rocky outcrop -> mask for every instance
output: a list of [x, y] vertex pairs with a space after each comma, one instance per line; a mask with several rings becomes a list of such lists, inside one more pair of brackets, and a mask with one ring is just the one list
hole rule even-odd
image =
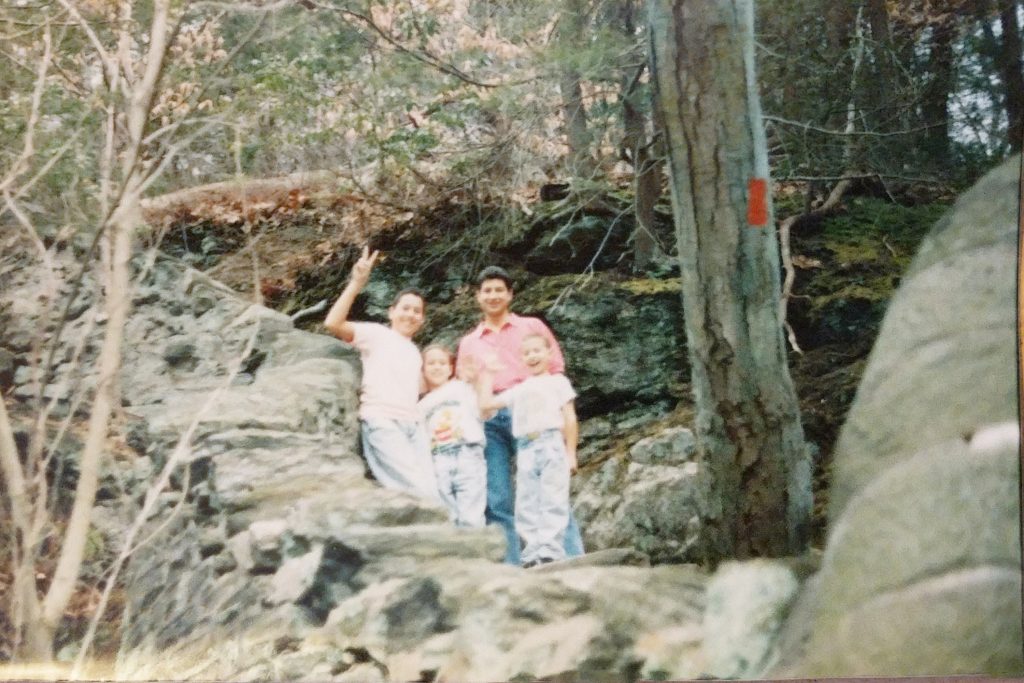
[[623, 453], [613, 450], [599, 466], [580, 473], [573, 483], [575, 508], [587, 546], [593, 548], [623, 547], [631, 546], [649, 555], [654, 562], [694, 562], [702, 523], [709, 508], [709, 488], [704, 469], [695, 459], [696, 444], [692, 430], [677, 425], [638, 440]]
[[[890, 311], [837, 454], [829, 540], [819, 572], [801, 587], [806, 571], [789, 562], [728, 563], [711, 576], [686, 562], [703, 514], [706, 486], [684, 415], [657, 422], [681, 394], [678, 296], [670, 281], [632, 280], [580, 292], [554, 306], [567, 285], [518, 293], [521, 311], [547, 311], [553, 326], [573, 325], [565, 350], [582, 377], [581, 404], [601, 415], [583, 423], [582, 469], [573, 486], [577, 512], [591, 555], [529, 571], [501, 564], [502, 536], [492, 529], [455, 529], [437, 507], [369, 481], [359, 454], [355, 415], [359, 362], [352, 349], [325, 335], [296, 330], [288, 317], [243, 301], [224, 286], [170, 259], [141, 265], [122, 378], [123, 415], [131, 456], [108, 462], [94, 521], [112, 545], [118, 543], [156, 473], [177, 462], [124, 576], [127, 607], [117, 673], [124, 678], [326, 680], [625, 680], [666, 678], [970, 673], [1021, 674], [1019, 502], [1013, 343], [1013, 169], [1002, 169], [966, 196], [923, 247]], [[75, 387], [89, 389], [93, 335], [104, 323], [84, 293], [72, 306], [54, 372], [41, 378], [23, 361], [38, 336], [55, 331], [29, 292], [31, 272], [4, 279], [0, 380], [17, 402], [41, 393], [59, 415], [83, 415]], [[57, 454], [67, 477], [74, 476], [74, 440]], [[452, 336], [469, 326], [464, 321], [444, 327]]]
[[[715, 666], [732, 667], [727, 656], [707, 657], [705, 590], [708, 574], [693, 565], [652, 566], [628, 536], [642, 508], [632, 505], [612, 532], [601, 533], [602, 495], [617, 509], [616, 493], [599, 485], [590, 499], [595, 531], [588, 556], [528, 571], [502, 564], [504, 536], [493, 528], [470, 530], [453, 528], [442, 509], [404, 494], [383, 489], [368, 478], [359, 453], [355, 414], [359, 364], [353, 349], [327, 336], [295, 329], [288, 317], [246, 302], [221, 284], [168, 258], [141, 264], [125, 344], [121, 391], [129, 454], [108, 462], [93, 520], [109, 548], [119, 548], [148, 489], [164, 469], [172, 474], [149, 515], [123, 577], [126, 604], [117, 674], [128, 679], [506, 680], [542, 677], [627, 680], [718, 675]], [[693, 480], [692, 441], [686, 430], [676, 429], [635, 445], [631, 463], [647, 469], [635, 478], [631, 499], [653, 503], [676, 492], [671, 479]], [[84, 363], [69, 356], [41, 386], [61, 415], [82, 415], [89, 398], [78, 399], [75, 388], [89, 388], [87, 368], [102, 317], [91, 307], [89, 282], [64, 333], [66, 346], [82, 345]], [[7, 280], [11, 317], [3, 341], [25, 352], [38, 330], [30, 273]], [[610, 416], [592, 426], [592, 448], [646, 425], [652, 418], [642, 411]], [[36, 389], [24, 363], [14, 362], [15, 397], [30, 398]], [[660, 534], [675, 535], [675, 519], [692, 522], [695, 501], [686, 497]], [[655, 561], [685, 558], [685, 545], [667, 545]], [[725, 634], [715, 652], [748, 648]], [[75, 444], [70, 442], [61, 455], [73, 477]], [[716, 601], [716, 609], [743, 611], [744, 606]], [[656, 551], [657, 533], [643, 541]], [[778, 610], [791, 598], [778, 594]]]
[[1014, 159], [988, 175], [955, 205], [922, 246], [889, 309], [837, 447], [827, 546], [820, 571], [790, 621], [792, 651], [803, 653], [801, 663], [775, 672], [781, 676], [953, 675], [957, 674], [1024, 675], [1021, 603], [1020, 478], [1015, 309], [1020, 158]]
[[[382, 489], [367, 477], [358, 450], [356, 408], [359, 362], [351, 348], [327, 336], [296, 330], [286, 316], [245, 302], [217, 282], [163, 258], [141, 277], [127, 331], [122, 397], [134, 459], [109, 465], [137, 502], [162, 468], [174, 472], [169, 487], [158, 497], [124, 577], [127, 607], [116, 674], [129, 679], [505, 680], [544, 677], [627, 680], [655, 677], [683, 678], [716, 673], [705, 652], [705, 572], [691, 565], [649, 567], [649, 557], [634, 550], [596, 552], [582, 558], [530, 571], [502, 565], [503, 535], [494, 528], [469, 530], [452, 527], [443, 509], [405, 494]], [[648, 467], [690, 467], [684, 431], [637, 446], [634, 459]], [[101, 500], [95, 517], [112, 543], [120, 544], [127, 524], [122, 497]], [[69, 329], [70, 338], [85, 333], [95, 314], [86, 306]]]

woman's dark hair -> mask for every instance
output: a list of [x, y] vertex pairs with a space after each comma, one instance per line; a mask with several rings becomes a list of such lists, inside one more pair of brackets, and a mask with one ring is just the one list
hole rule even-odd
[[424, 293], [420, 289], [413, 287], [408, 287], [399, 291], [392, 300], [390, 307], [394, 307], [400, 300], [404, 296], [408, 294], [412, 294], [420, 299], [425, 309], [426, 301]]
[[492, 265], [484, 268], [478, 275], [476, 282], [478, 288], [482, 286], [485, 281], [495, 279], [501, 279], [509, 290], [514, 290], [514, 284], [511, 275], [504, 269], [498, 266]]

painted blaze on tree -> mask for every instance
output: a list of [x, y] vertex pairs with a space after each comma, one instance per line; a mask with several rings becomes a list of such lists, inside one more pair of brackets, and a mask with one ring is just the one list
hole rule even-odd
[[728, 557], [777, 556], [801, 552], [806, 547], [811, 508], [811, 467], [801, 425], [796, 394], [788, 370], [779, 311], [779, 259], [774, 229], [750, 227], [748, 210], [758, 209], [756, 219], [772, 226], [771, 199], [765, 195], [762, 207], [750, 207], [748, 193], [758, 179], [768, 179], [767, 153], [754, 73], [753, 0], [650, 0], [649, 9], [652, 71], [656, 86], [656, 102], [664, 122], [675, 225], [681, 269], [686, 331], [691, 362], [699, 455], [710, 477], [711, 505], [701, 552], [710, 563]]

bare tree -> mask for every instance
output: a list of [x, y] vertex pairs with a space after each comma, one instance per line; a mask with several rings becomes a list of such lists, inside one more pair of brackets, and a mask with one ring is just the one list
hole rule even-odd
[[[636, 225], [632, 236], [634, 260], [633, 271], [642, 271], [650, 267], [656, 259], [665, 256], [656, 236], [655, 221], [655, 206], [661, 194], [663, 160], [658, 152], [660, 137], [651, 121], [649, 97], [646, 90], [641, 88], [641, 79], [647, 70], [645, 46], [637, 40], [636, 49], [630, 53], [634, 62], [632, 69], [625, 69], [621, 78], [622, 123], [623, 127], [622, 147], [634, 170], [634, 210]], [[632, 0], [621, 0], [615, 5], [617, 22], [627, 41], [636, 40], [637, 16], [637, 4]]]
[[657, 89], [656, 100], [663, 119], [682, 280], [684, 312], [696, 414], [699, 457], [709, 470], [713, 511], [706, 523], [705, 558], [713, 562], [727, 557], [774, 556], [798, 552], [805, 547], [811, 508], [811, 470], [794, 389], [788, 370], [778, 305], [780, 291], [778, 245], [772, 223], [767, 152], [754, 73], [752, 0], [654, 0], [649, 4], [653, 75]]
[[[18, 654], [28, 660], [51, 660], [54, 634], [73, 593], [80, 571], [97, 487], [98, 475], [118, 394], [117, 384], [124, 330], [131, 302], [129, 265], [133, 232], [142, 224], [139, 203], [149, 171], [144, 161], [144, 135], [173, 30], [169, 0], [155, 0], [149, 21], [147, 50], [140, 61], [133, 60], [129, 30], [133, 23], [131, 2], [120, 2], [112, 42], [105, 42], [71, 0], [61, 0], [62, 14], [82, 31], [101, 67], [108, 94], [103, 114], [103, 143], [99, 169], [99, 219], [96, 229], [102, 264], [100, 273], [105, 293], [103, 305], [106, 320], [96, 368], [97, 378], [84, 445], [78, 463], [78, 477], [71, 511], [61, 538], [58, 560], [44, 596], [36, 591], [36, 564], [42, 532], [51, 522], [47, 517], [47, 483], [44, 469], [28, 462], [32, 477], [28, 477], [14, 443], [6, 409], [0, 415], [0, 456], [7, 485], [5, 489], [16, 531], [14, 588], [12, 596], [16, 626], [20, 627]], [[23, 163], [10, 170], [3, 183], [7, 207], [31, 234], [33, 227], [16, 201], [18, 181], [32, 163], [32, 144], [27, 142]], [[41, 68], [36, 88], [43, 89], [47, 74]], [[30, 116], [25, 138], [33, 136], [35, 124]], [[43, 28], [48, 31], [50, 17], [44, 17]], [[43, 64], [49, 60], [48, 39]]]
[[[0, 472], [5, 483], [0, 498], [10, 512], [13, 584], [9, 597], [15, 659], [23, 661], [52, 661], [54, 636], [79, 582], [102, 462], [108, 456], [113, 426], [120, 409], [119, 376], [133, 287], [130, 259], [136, 254], [135, 235], [144, 225], [140, 199], [188, 143], [218, 123], [215, 118], [196, 115], [203, 89], [180, 79], [168, 86], [162, 81], [173, 58], [191, 64], [221, 60], [226, 56], [209, 41], [179, 40], [189, 4], [155, 0], [142, 13], [131, 0], [102, 4], [60, 0], [20, 12], [17, 23], [21, 43], [5, 58], [27, 53], [36, 66], [23, 125], [22, 150], [0, 177], [0, 218], [8, 217], [35, 248], [38, 265], [53, 281], [45, 300], [52, 309], [61, 294], [60, 285], [72, 290], [63, 313], [52, 330], [39, 330], [31, 360], [37, 379], [34, 426], [27, 447], [20, 449], [15, 440], [9, 398], [0, 401]], [[61, 483], [51, 475], [58, 439], [48, 442], [47, 423], [54, 401], [44, 402], [42, 388], [53, 369], [70, 307], [91, 268], [101, 294], [96, 305], [103, 328], [96, 358], [81, 372], [93, 375], [92, 388], [80, 387], [58, 432], [64, 433], [80, 406], [87, 413], [85, 440], [75, 459], [77, 478], [66, 518], [55, 509]], [[77, 139], [83, 142], [78, 157], [96, 162], [79, 173], [88, 190], [61, 199], [72, 206], [80, 234], [90, 239], [77, 278], [60, 284], [44, 235], [54, 235], [53, 215], [40, 207], [38, 195], [50, 176]], [[66, 141], [41, 151], [40, 139], [47, 116]], [[44, 545], [58, 548], [55, 567], [40, 575]], [[85, 365], [81, 350], [91, 330], [88, 325], [69, 362]], [[57, 102], [44, 117], [44, 92]], [[208, 58], [197, 59], [197, 50], [208, 48]], [[63, 44], [53, 44], [57, 25]], [[197, 22], [198, 30], [206, 30], [211, 22]], [[86, 113], [80, 116], [66, 116], [67, 111]]]

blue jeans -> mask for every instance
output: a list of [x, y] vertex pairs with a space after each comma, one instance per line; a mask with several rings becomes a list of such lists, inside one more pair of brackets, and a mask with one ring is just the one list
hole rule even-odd
[[452, 522], [459, 527], [481, 527], [485, 526], [486, 468], [482, 443], [459, 443], [450, 446], [435, 448], [432, 455], [439, 493], [449, 512]]
[[[506, 407], [484, 423], [486, 440], [484, 453], [487, 465], [487, 498], [485, 517], [488, 524], [499, 524], [505, 532], [507, 543], [505, 563], [520, 565], [520, 544], [514, 521], [514, 496], [512, 474], [512, 459], [516, 452], [514, 438], [511, 433], [511, 415]], [[570, 508], [568, 526], [565, 533], [564, 546], [568, 558], [584, 554], [582, 538], [576, 519]]]
[[565, 559], [564, 540], [569, 518], [569, 483], [570, 475], [563, 435], [560, 429], [551, 429], [542, 432], [532, 438], [520, 436], [517, 440], [517, 457], [515, 522], [517, 531], [522, 538], [524, 547], [521, 552], [521, 559], [524, 566], [540, 561]]
[[397, 489], [440, 503], [441, 499], [425, 433], [420, 424], [392, 419], [374, 418], [360, 420], [363, 455], [375, 479], [386, 488]]

